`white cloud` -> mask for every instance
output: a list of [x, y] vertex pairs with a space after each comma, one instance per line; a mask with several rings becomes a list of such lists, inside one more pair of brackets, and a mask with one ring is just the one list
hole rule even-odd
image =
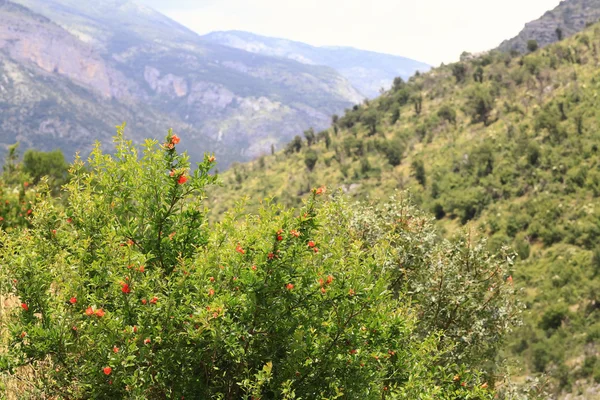
[[145, 0], [150, 4], [174, 19], [201, 34], [216, 30], [243, 30], [265, 35], [285, 38], [317, 45], [343, 45], [405, 56], [437, 65], [441, 62], [455, 61], [462, 51], [479, 52], [495, 47], [503, 40], [516, 35], [526, 22], [538, 18], [546, 11], [555, 7], [561, 0], [252, 0], [206, 0], [194, 2], [189, 0]]

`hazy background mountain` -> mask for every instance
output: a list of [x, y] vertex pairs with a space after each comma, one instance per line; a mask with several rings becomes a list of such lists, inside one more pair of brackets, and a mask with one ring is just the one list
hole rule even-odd
[[431, 67], [424, 63], [403, 57], [346, 47], [317, 47], [295, 41], [258, 35], [249, 32], [237, 31], [225, 31], [221, 32], [213, 32], [203, 36], [208, 41], [248, 51], [254, 53], [287, 58], [311, 65], [325, 65], [333, 68], [348, 80], [361, 93], [367, 97], [372, 98], [378, 96], [381, 88], [389, 89], [394, 78], [399, 76], [406, 80], [417, 71], [423, 72], [428, 71]]
[[[516, 50], [522, 53], [526, 52], [527, 48], [527, 42], [530, 40], [536, 40], [539, 46], [545, 46], [559, 40], [570, 36], [582, 30], [589, 24], [597, 22], [600, 18], [600, 0], [564, 0], [557, 7], [552, 10], [548, 11], [538, 19], [527, 23], [522, 31], [515, 37], [505, 41], [499, 46], [499, 50], [504, 51]], [[557, 29], [561, 30], [557, 33]]]
[[129, 122], [134, 139], [149, 136], [161, 137], [168, 127], [173, 127], [182, 135], [191, 154], [198, 157], [205, 151], [216, 151], [223, 167], [233, 161], [246, 160], [268, 150], [271, 144], [285, 143], [295, 134], [311, 126], [322, 128], [328, 125], [331, 115], [360, 101], [363, 97], [338, 73], [330, 67], [303, 64], [293, 60], [256, 54], [202, 40], [198, 35], [150, 8], [125, 0], [103, 0], [91, 2], [68, 0], [17, 0], [23, 7], [5, 0], [0, 0], [0, 88], [2, 140], [3, 147], [18, 140], [43, 150], [60, 146], [69, 156], [78, 150], [88, 152], [94, 140], [107, 141], [114, 132], [113, 126], [125, 120]]

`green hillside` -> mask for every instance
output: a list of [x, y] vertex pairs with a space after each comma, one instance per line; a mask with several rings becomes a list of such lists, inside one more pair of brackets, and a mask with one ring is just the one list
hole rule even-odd
[[355, 107], [339, 118], [334, 116], [331, 128], [322, 132], [308, 131], [291, 142], [286, 150], [247, 164], [239, 164], [222, 174], [224, 186], [213, 192], [210, 200], [214, 219], [246, 195], [251, 208], [266, 196], [275, 195], [275, 201], [285, 205], [297, 205], [312, 186], [326, 185], [330, 191], [339, 188], [356, 199], [371, 199], [375, 202], [400, 189], [409, 189], [416, 202], [436, 215], [441, 229], [450, 235], [464, 225], [489, 236], [492, 250], [507, 244], [513, 246], [521, 260], [513, 281], [522, 288], [526, 307], [524, 326], [514, 333], [512, 343], [506, 352], [510, 359], [522, 365], [513, 371], [517, 381], [536, 375], [548, 374], [555, 392], [571, 392], [584, 396], [600, 379], [600, 362], [597, 358], [597, 342], [600, 336], [600, 214], [598, 199], [600, 192], [599, 126], [600, 121], [598, 51], [600, 44], [600, 25], [595, 25], [572, 37], [523, 57], [494, 52], [477, 57], [463, 56], [461, 62], [441, 67], [403, 82], [397, 78], [394, 88], [377, 99]]

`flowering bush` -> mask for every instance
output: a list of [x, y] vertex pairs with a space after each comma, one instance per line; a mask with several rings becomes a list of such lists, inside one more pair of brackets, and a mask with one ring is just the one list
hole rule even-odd
[[[27, 391], [32, 398], [101, 398], [334, 399], [492, 399], [493, 388], [481, 374], [479, 358], [470, 359], [471, 348], [480, 347], [484, 329], [501, 334], [503, 310], [497, 315], [481, 309], [469, 319], [461, 312], [479, 309], [467, 304], [494, 297], [468, 281], [463, 291], [457, 281], [476, 278], [467, 271], [451, 279], [451, 287], [434, 276], [431, 282], [409, 268], [436, 260], [459, 271], [459, 254], [469, 254], [479, 271], [498, 268], [492, 280], [499, 300], [505, 297], [504, 266], [458, 242], [450, 250], [437, 243], [430, 225], [388, 222], [371, 209], [347, 205], [342, 198], [327, 199], [323, 188], [315, 190], [302, 208], [296, 212], [268, 204], [256, 215], [245, 215], [241, 206], [230, 212], [220, 224], [208, 224], [202, 203], [206, 188], [218, 180], [209, 173], [215, 158], [207, 156], [192, 172], [186, 155], [177, 153], [178, 136], [169, 133], [164, 144], [147, 140], [141, 156], [119, 128], [114, 157], [95, 149], [86, 166], [80, 159], [75, 162], [64, 208], [43, 195], [35, 205], [30, 229], [2, 235], [4, 265], [11, 291], [21, 306], [11, 309], [9, 346], [0, 359], [3, 374], [28, 381]], [[479, 327], [461, 346], [455, 337], [469, 320]], [[431, 293], [432, 281], [445, 289]], [[462, 292], [464, 308], [454, 306]]]

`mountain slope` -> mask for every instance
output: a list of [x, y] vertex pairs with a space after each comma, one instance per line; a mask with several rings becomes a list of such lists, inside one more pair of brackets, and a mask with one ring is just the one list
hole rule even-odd
[[530, 40], [536, 40], [540, 46], [545, 46], [570, 36], [582, 30], [589, 24], [597, 22], [600, 18], [600, 0], [563, 0], [556, 8], [546, 13], [538, 19], [527, 23], [522, 31], [515, 37], [505, 41], [497, 48], [502, 51], [509, 51], [514, 50], [524, 53], [527, 51], [527, 42]]
[[72, 154], [77, 150], [88, 151], [95, 140], [110, 142], [116, 121], [127, 120], [133, 131], [141, 134], [137, 139], [142, 140], [144, 132], [160, 133], [167, 125], [180, 130], [191, 129], [188, 125], [157, 110], [128, 101], [128, 81], [119, 71], [113, 68], [90, 46], [81, 42], [57, 25], [24, 7], [0, 0], [0, 84], [0, 142], [5, 146], [19, 141], [26, 147], [49, 149], [59, 146]]
[[506, 350], [511, 360], [520, 361], [523, 370], [513, 370], [517, 380], [543, 373], [550, 375], [553, 392], [581, 392], [584, 399], [593, 397], [595, 383], [600, 379], [600, 362], [597, 357], [600, 334], [600, 165], [600, 105], [597, 93], [600, 88], [597, 72], [600, 60], [593, 47], [600, 42], [600, 25], [595, 25], [571, 38], [522, 57], [494, 52], [463, 62], [434, 69], [394, 88], [380, 97], [348, 112], [331, 127], [306, 140], [298, 137], [284, 151], [248, 164], [238, 165], [222, 175], [224, 186], [215, 192], [211, 201], [218, 210], [230, 209], [235, 201], [247, 195], [250, 209], [265, 196], [272, 195], [275, 201], [287, 205], [299, 205], [301, 196], [314, 187], [326, 185], [329, 191], [340, 189], [353, 197], [377, 202], [399, 189], [409, 189], [416, 201], [436, 215], [440, 228], [450, 235], [466, 226], [474, 234], [487, 235], [492, 249], [512, 245], [520, 258], [511, 280], [522, 289], [527, 308], [524, 313], [524, 327], [515, 332], [512, 343]]
[[389, 89], [394, 78], [399, 76], [406, 80], [417, 71], [423, 72], [429, 70], [430, 66], [424, 63], [403, 57], [361, 50], [348, 47], [317, 47], [294, 41], [263, 36], [241, 31], [225, 31], [221, 32], [213, 32], [202, 37], [208, 41], [232, 47], [255, 53], [292, 59], [309, 65], [324, 65], [335, 69], [363, 94], [370, 98], [378, 96], [381, 88]]
[[[90, 125], [93, 119], [84, 116], [89, 114], [100, 120], [100, 107], [93, 107], [94, 102], [112, 104], [110, 125], [116, 125], [126, 119], [130, 122], [148, 119], [140, 128], [140, 137], [149, 133], [159, 138], [170, 125], [188, 139], [188, 150], [198, 158], [203, 151], [216, 151], [221, 160], [221, 166], [268, 151], [271, 144], [285, 143], [297, 130], [326, 126], [332, 113], [339, 112], [362, 98], [349, 83], [331, 68], [307, 65], [290, 60], [264, 56], [205, 42], [199, 36], [156, 12], [127, 0], [102, 0], [91, 4], [69, 0], [18, 0], [24, 7], [2, 0], [0, 4], [0, 50], [6, 63], [12, 63], [37, 75], [47, 77], [48, 93], [60, 92], [51, 85], [65, 79], [78, 90], [87, 92], [89, 107], [79, 110], [80, 100], [72, 100], [72, 107], [62, 108], [64, 102], [55, 102], [53, 109], [67, 120], [79, 119], [80, 130], [69, 129], [70, 124], [55, 123], [55, 138], [44, 140], [44, 126], [52, 122], [53, 115], [35, 107], [37, 91], [33, 86], [22, 86], [18, 89], [32, 94], [30, 102], [25, 97], [17, 104], [7, 94], [6, 107], [16, 108], [36, 119], [20, 134], [25, 143], [34, 141], [27, 137], [27, 131], [42, 138], [38, 147], [58, 146], [68, 153], [90, 150], [91, 137], [110, 138], [114, 130]], [[1, 125], [12, 125], [11, 114], [0, 113]], [[76, 132], [81, 130], [95, 133], [82, 136]], [[9, 137], [5, 145], [15, 140]], [[39, 84], [38, 79], [28, 84]]]

